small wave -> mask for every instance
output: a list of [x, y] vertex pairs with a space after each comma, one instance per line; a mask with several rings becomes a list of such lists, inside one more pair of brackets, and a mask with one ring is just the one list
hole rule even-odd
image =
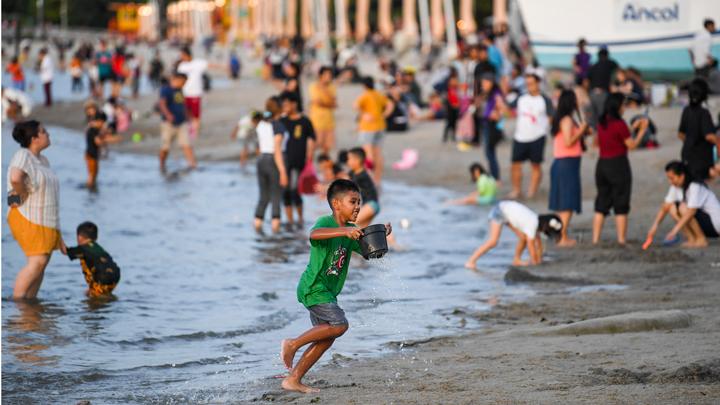
[[122, 371], [130, 371], [145, 370], [149, 369], [153, 370], [162, 369], [179, 369], [191, 367], [210, 365], [219, 364], [230, 364], [234, 359], [230, 356], [220, 356], [222, 357], [200, 359], [179, 363], [169, 363], [158, 365], [150, 365], [140, 366], [124, 370]]
[[106, 343], [116, 344], [121, 346], [154, 345], [165, 343], [180, 341], [199, 341], [209, 339], [229, 339], [242, 336], [267, 332], [280, 329], [296, 319], [298, 315], [292, 315], [283, 310], [275, 313], [257, 318], [254, 326], [235, 330], [218, 332], [214, 331], [200, 331], [192, 333], [174, 335], [159, 337], [146, 337], [135, 340], [123, 340], [114, 342], [106, 341]]

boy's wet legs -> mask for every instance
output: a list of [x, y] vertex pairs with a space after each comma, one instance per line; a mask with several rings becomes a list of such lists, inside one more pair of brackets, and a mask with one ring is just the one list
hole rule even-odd
[[[284, 389], [305, 392], [312, 392], [310, 387], [305, 386], [301, 384], [301, 379], [323, 354], [332, 344], [336, 338], [342, 336], [348, 329], [348, 325], [341, 325], [335, 326], [328, 324], [321, 324], [310, 329], [295, 339], [286, 339], [281, 342], [281, 357], [286, 367], [291, 370], [289, 376], [284, 380], [282, 385]], [[307, 344], [311, 344], [309, 348], [305, 351], [300, 361], [293, 367], [293, 361], [295, 354], [299, 349]]]

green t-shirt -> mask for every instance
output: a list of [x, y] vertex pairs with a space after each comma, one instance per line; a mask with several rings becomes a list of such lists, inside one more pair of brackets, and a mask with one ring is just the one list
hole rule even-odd
[[478, 195], [478, 204], [488, 204], [494, 201], [497, 191], [497, 184], [494, 178], [490, 176], [483, 174], [478, 178], [476, 183]]
[[[346, 278], [352, 251], [360, 253], [360, 247], [358, 242], [346, 237], [337, 237], [323, 240], [310, 240], [311, 246], [309, 263], [299, 282], [297, 289], [297, 300], [307, 308], [316, 305], [326, 303], [335, 303], [337, 295], [341, 292]], [[318, 228], [335, 228], [339, 226], [332, 215], [319, 217], [311, 231]], [[344, 226], [355, 226], [349, 223]]]

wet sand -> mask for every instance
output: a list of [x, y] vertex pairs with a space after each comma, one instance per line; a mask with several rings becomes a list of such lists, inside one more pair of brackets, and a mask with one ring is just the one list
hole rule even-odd
[[[581, 245], [571, 250], [549, 249], [547, 264], [528, 270], [537, 277], [555, 276], [554, 282], [531, 282], [538, 294], [522, 304], [500, 302], [488, 313], [465, 313], [460, 307], [452, 316], [483, 321], [488, 327], [462, 335], [392, 345], [396, 353], [381, 358], [357, 361], [343, 351], [342, 338], [336, 343], [330, 364], [310, 372], [306, 381], [323, 389], [320, 394], [304, 395], [282, 392], [278, 380], [270, 379], [259, 383], [257, 401], [313, 403], [717, 403], [720, 398], [720, 296], [720, 244], [715, 240], [708, 249], [691, 251], [656, 246], [644, 253], [639, 246], [668, 187], [662, 169], [668, 160], [678, 157], [681, 143], [675, 136], [681, 108], [651, 109], [651, 115], [659, 129], [660, 149], [630, 153], [634, 178], [628, 247], [615, 246], [613, 218], [607, 220], [602, 247], [590, 247], [590, 227], [595, 189], [593, 176], [597, 153], [590, 150], [583, 158], [583, 213], [573, 219], [571, 234], [579, 239]], [[407, 183], [444, 187], [464, 193], [472, 189], [466, 170], [471, 161], [486, 161], [480, 150], [461, 153], [449, 144], [440, 144], [442, 122], [423, 122], [406, 134], [388, 135], [385, 145], [387, 165], [400, 158], [403, 148], [412, 147], [420, 151], [420, 162], [416, 168], [402, 173], [387, 169], [387, 178]], [[201, 160], [236, 160], [240, 147], [228, 138], [234, 124], [249, 107], [262, 107], [262, 101], [274, 90], [250, 77], [207, 96], [204, 105], [204, 126], [196, 151]], [[351, 102], [360, 90], [354, 85], [339, 88], [338, 147], [354, 146], [355, 137]], [[38, 107], [33, 114], [46, 123], [82, 130], [83, 125], [80, 103], [64, 103], [47, 110]], [[153, 154], [157, 152], [159, 119], [153, 116], [136, 121], [132, 127], [147, 135], [143, 142], [118, 145], [119, 150]], [[635, 312], [680, 310], [683, 323], [661, 311], [643, 315], [646, 320], [610, 320], [598, 327], [586, 326], [580, 321]], [[546, 211], [551, 151], [546, 147], [545, 177], [538, 196], [527, 204], [539, 211]], [[500, 145], [498, 153], [503, 176], [502, 194], [508, 191], [510, 141]], [[130, 106], [142, 112], [152, 110], [155, 98], [131, 100]], [[468, 218], [484, 228], [485, 217]], [[592, 285], [620, 285], [624, 288], [593, 288]], [[468, 272], [468, 282], [484, 274]], [[511, 271], [514, 281], [529, 279]], [[670, 230], [668, 219], [658, 235]], [[566, 324], [579, 325], [576, 329], [562, 329]], [[720, 194], [717, 182], [710, 187]]]

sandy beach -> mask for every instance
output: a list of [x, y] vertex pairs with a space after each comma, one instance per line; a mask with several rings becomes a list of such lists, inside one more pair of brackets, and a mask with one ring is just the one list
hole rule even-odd
[[[511, 269], [506, 276], [507, 283], [529, 283], [537, 294], [523, 303], [498, 302], [490, 312], [466, 313], [461, 307], [448, 316], [481, 321], [485, 327], [459, 335], [437, 338], [428, 341], [388, 342], [393, 353], [379, 358], [357, 360], [343, 351], [342, 338], [334, 346], [330, 363], [308, 373], [307, 382], [322, 389], [319, 394], [303, 395], [281, 391], [278, 379], [261, 380], [253, 402], [385, 404], [570, 403], [678, 403], [711, 404], [720, 402], [720, 265], [720, 244], [714, 240], [707, 249], [693, 251], [655, 246], [646, 252], [639, 247], [668, 188], [663, 169], [666, 162], [679, 157], [680, 143], [676, 135], [681, 108], [652, 108], [650, 114], [658, 127], [659, 149], [630, 152], [634, 181], [627, 247], [614, 245], [614, 222], [608, 218], [601, 247], [592, 247], [589, 242], [595, 188], [593, 175], [598, 152], [587, 151], [582, 162], [583, 213], [573, 218], [571, 234], [581, 242], [576, 248], [565, 250], [550, 247], [546, 264], [527, 270]], [[442, 121], [415, 123], [407, 134], [389, 134], [385, 141], [386, 179], [408, 184], [441, 187], [464, 193], [472, 189], [466, 169], [472, 161], [486, 162], [480, 149], [460, 153], [453, 144], [441, 144]], [[204, 99], [202, 132], [195, 148], [201, 162], [238, 160], [240, 146], [228, 137], [238, 119], [252, 108], [260, 108], [275, 89], [249, 74], [227, 88], [213, 90]], [[126, 153], [156, 154], [159, 148], [159, 117], [151, 113], [156, 97], [146, 96], [127, 103], [143, 117], [133, 122], [130, 133], [141, 132], [144, 138], [139, 144], [128, 141], [113, 148]], [[356, 137], [352, 101], [360, 91], [359, 85], [340, 86], [337, 136], [339, 148], [355, 146]], [[82, 102], [65, 102], [48, 109], [36, 107], [32, 115], [45, 124], [83, 130]], [[538, 197], [526, 203], [536, 211], [546, 212], [551, 150], [547, 146], [543, 180]], [[508, 192], [511, 124], [498, 151], [503, 179], [502, 195]], [[415, 169], [399, 172], [388, 168], [408, 148], [418, 149], [421, 160]], [[455, 271], [467, 273], [467, 283], [484, 276], [482, 271], [474, 273], [460, 267]], [[485, 228], [485, 217], [467, 218]], [[667, 219], [659, 234], [669, 231], [670, 223]], [[710, 185], [717, 195], [720, 191], [720, 183]]]

